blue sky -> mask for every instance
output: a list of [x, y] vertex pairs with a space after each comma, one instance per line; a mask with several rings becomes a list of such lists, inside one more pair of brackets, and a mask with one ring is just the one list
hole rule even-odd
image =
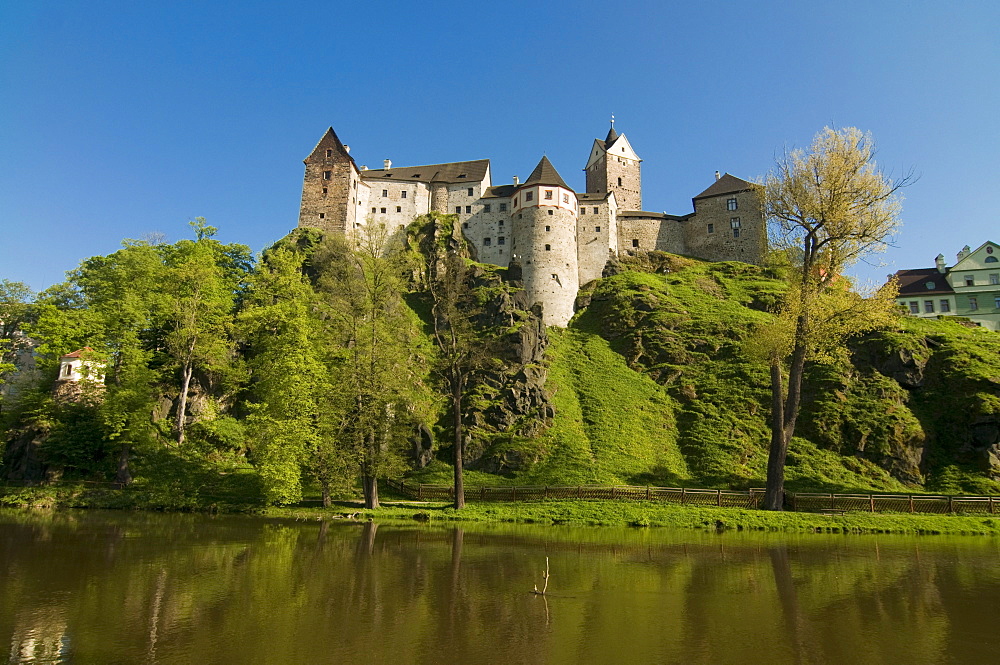
[[220, 239], [262, 249], [296, 226], [304, 157], [331, 124], [359, 162], [376, 167], [385, 157], [400, 165], [491, 158], [495, 184], [526, 176], [544, 152], [572, 187], [583, 190], [583, 168], [592, 139], [605, 136], [611, 113], [643, 160], [643, 196], [646, 210], [689, 213], [692, 197], [711, 184], [716, 169], [751, 180], [764, 174], [785, 147], [806, 146], [823, 126], [855, 126], [874, 133], [880, 165], [896, 176], [912, 170], [920, 179], [905, 191], [903, 228], [885, 266], [861, 267], [858, 275], [875, 280], [898, 268], [930, 266], [939, 251], [951, 262], [962, 245], [1000, 239], [996, 225], [1000, 92], [1000, 2], [852, 1], [480, 3], [406, 2], [53, 2], [34, 0], [0, 5], [0, 278], [24, 281], [37, 290], [48, 287], [88, 256], [113, 252], [123, 238], [162, 232], [171, 242], [190, 234], [186, 221], [201, 215], [220, 228]]

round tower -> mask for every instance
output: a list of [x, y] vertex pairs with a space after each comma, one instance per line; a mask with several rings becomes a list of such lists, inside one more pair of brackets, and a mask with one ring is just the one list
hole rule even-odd
[[566, 326], [573, 314], [575, 301], [579, 287], [577, 248], [577, 196], [562, 179], [547, 158], [543, 157], [530, 176], [513, 192], [512, 218], [513, 238], [512, 261], [520, 264], [524, 287], [530, 303], [542, 304], [543, 322], [547, 325]]

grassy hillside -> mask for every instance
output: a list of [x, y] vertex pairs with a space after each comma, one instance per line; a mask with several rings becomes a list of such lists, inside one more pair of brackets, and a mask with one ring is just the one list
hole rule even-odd
[[[720, 487], [762, 486], [767, 461], [769, 388], [767, 366], [745, 353], [743, 344], [770, 315], [768, 311], [783, 291], [782, 282], [767, 269], [738, 263], [705, 263], [667, 255], [655, 255], [623, 272], [592, 284], [581, 300], [586, 304], [566, 330], [550, 331], [548, 389], [556, 415], [542, 436], [496, 443], [523, 461], [518, 471], [500, 481], [537, 484], [626, 483]], [[951, 321], [923, 321], [903, 317], [897, 329], [856, 339], [840, 361], [809, 366], [799, 427], [788, 457], [788, 488], [801, 491], [903, 491], [998, 492], [1000, 487], [992, 478], [1000, 448], [1000, 402], [1000, 336]], [[445, 477], [441, 466], [421, 476], [426, 482]], [[500, 480], [487, 474], [475, 474], [473, 484]]]

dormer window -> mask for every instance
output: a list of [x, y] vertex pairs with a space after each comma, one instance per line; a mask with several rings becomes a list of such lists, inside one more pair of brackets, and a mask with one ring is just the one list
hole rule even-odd
[[927, 290], [932, 290], [934, 289], [936, 285], [933, 281], [930, 281], [925, 284], [925, 286]]
[[457, 178], [463, 178], [461, 179], [467, 178], [467, 174], [462, 173], [464, 174], [458, 174]]
[[965, 286], [969, 287], [974, 286], [975, 282], [974, 277], [973, 275], [965, 275], [964, 278]]

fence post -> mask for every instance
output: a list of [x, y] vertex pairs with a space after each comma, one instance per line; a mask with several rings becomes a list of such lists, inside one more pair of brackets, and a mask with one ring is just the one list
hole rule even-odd
[[616, 497], [616, 488], [617, 487], [613, 486], [611, 488], [611, 498], [613, 501]]
[[797, 494], [792, 492], [791, 497], [792, 511], [797, 513]]
[[988, 496], [989, 508], [989, 514], [994, 514], [993, 500], [992, 496]]
[[516, 486], [512, 486], [512, 501], [516, 501]]
[[721, 489], [717, 489], [717, 506], [721, 506]]
[[[651, 500], [651, 486], [647, 486], [646, 494], [646, 498], [647, 500]], [[991, 505], [991, 513], [992, 511], [992, 503]]]
[[686, 488], [681, 487], [681, 503], [683, 506], [686, 502]]
[[914, 513], [915, 511], [913, 495], [909, 493], [909, 507], [910, 513]]
[[835, 509], [836, 505], [836, 501], [833, 493], [830, 493], [830, 509]]
[[417, 491], [418, 497], [417, 495], [418, 500], [423, 500], [423, 484], [418, 484], [418, 493]]
[[948, 495], [948, 512], [950, 513], [954, 512], [953, 509], [953, 497], [952, 495]]
[[869, 495], [870, 503], [870, 509], [873, 514], [875, 512], [875, 508], [874, 499], [872, 494]]
[[582, 486], [578, 486], [577, 495], [577, 497], [578, 499], [582, 498]]
[[486, 497], [486, 486], [482, 486], [480, 494], [481, 494], [481, 500], [485, 501]]
[[544, 486], [543, 493], [543, 498], [547, 499], [548, 497], [548, 486]]

